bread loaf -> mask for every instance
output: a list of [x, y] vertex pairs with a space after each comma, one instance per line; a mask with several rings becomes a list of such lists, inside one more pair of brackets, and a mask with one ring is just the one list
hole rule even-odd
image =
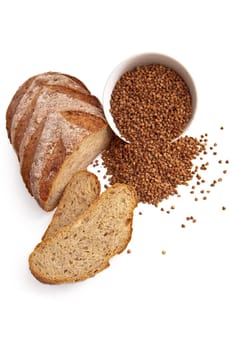
[[102, 107], [98, 99], [92, 95], [81, 81], [68, 75], [54, 72], [48, 72], [28, 79], [17, 91], [9, 105], [6, 116], [6, 124], [9, 138], [19, 159], [22, 177], [29, 191], [35, 198], [43, 209], [48, 211], [54, 209], [66, 185], [77, 170], [86, 168], [97, 155], [108, 146], [112, 135], [104, 116]]
[[73, 220], [78, 218], [100, 195], [100, 183], [96, 175], [86, 170], [81, 170], [76, 173], [72, 178], [65, 188], [61, 197], [51, 221], [42, 239], [46, 239], [52, 236], [61, 228], [70, 224]]
[[93, 276], [104, 269], [109, 266], [109, 261], [113, 256], [122, 252], [126, 247], [131, 239], [132, 229], [133, 211], [137, 204], [137, 196], [135, 191], [131, 186], [123, 184], [116, 184], [109, 188], [76, 220], [69, 225], [60, 229], [57, 233], [49, 238], [42, 241], [34, 250], [29, 258], [29, 264], [32, 274], [39, 280], [46, 283], [62, 283], [80, 281]]

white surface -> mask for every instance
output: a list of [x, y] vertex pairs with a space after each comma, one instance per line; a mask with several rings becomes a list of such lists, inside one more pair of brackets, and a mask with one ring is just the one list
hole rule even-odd
[[[233, 294], [232, 271], [233, 264], [232, 191], [232, 91], [233, 71], [232, 34], [233, 30], [231, 1], [123, 1], [42, 1], [38, 2], [9, 0], [0, 4], [1, 62], [0, 66], [1, 158], [0, 184], [1, 188], [1, 238], [0, 253], [1, 283], [0, 316], [1, 330], [0, 349], [103, 349], [163, 349], [195, 350], [218, 349], [233, 350]], [[157, 208], [141, 205], [135, 210], [134, 233], [129, 246], [132, 254], [123, 253], [112, 260], [111, 267], [93, 278], [81, 283], [59, 286], [43, 285], [33, 278], [28, 269], [28, 255], [39, 241], [51, 218], [51, 213], [44, 213], [27, 192], [20, 177], [18, 162], [6, 135], [5, 126], [5, 112], [8, 104], [19, 85], [32, 75], [51, 70], [72, 74], [83, 80], [92, 92], [101, 98], [106, 81], [111, 71], [119, 62], [133, 54], [153, 51], [169, 55], [181, 62], [190, 72], [195, 82], [198, 96], [198, 105], [195, 120], [188, 133], [195, 136], [208, 132], [210, 143], [218, 142], [218, 155], [209, 159], [211, 165], [205, 175], [209, 182], [222, 176], [223, 181], [214, 188], [207, 200], [195, 202], [187, 187], [181, 189], [182, 197], [163, 203], [164, 208], [177, 207], [168, 215]], [[230, 160], [227, 175], [221, 176], [223, 168], [218, 165], [216, 159]], [[196, 224], [188, 223], [186, 229], [180, 229], [187, 215], [197, 218]], [[140, 209], [144, 215], [137, 215]], [[166, 256], [160, 253], [166, 249]], [[227, 206], [223, 212], [221, 206]], [[221, 124], [225, 130], [220, 131]]]

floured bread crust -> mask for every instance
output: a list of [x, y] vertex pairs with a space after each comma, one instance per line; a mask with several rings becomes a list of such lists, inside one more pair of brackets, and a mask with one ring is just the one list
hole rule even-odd
[[[9, 138], [19, 159], [22, 177], [28, 190], [36, 199], [42, 208], [46, 210], [51, 210], [55, 207], [64, 188], [76, 171], [87, 167], [92, 160], [103, 150], [108, 146], [112, 135], [105, 119], [102, 107], [98, 99], [92, 95], [81, 81], [68, 75], [55, 72], [48, 72], [30, 78], [20, 87], [14, 96], [8, 108], [6, 116], [6, 124]], [[83, 151], [83, 142], [87, 151]]]

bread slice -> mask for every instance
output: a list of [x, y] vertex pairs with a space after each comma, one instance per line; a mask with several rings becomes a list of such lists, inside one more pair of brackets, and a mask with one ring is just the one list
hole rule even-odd
[[86, 170], [81, 170], [76, 173], [66, 187], [63, 193], [50, 223], [42, 238], [43, 240], [54, 235], [61, 228], [70, 224], [73, 220], [77, 218], [99, 197], [100, 193], [100, 183], [96, 175]]
[[93, 276], [109, 266], [109, 261], [113, 256], [122, 252], [128, 244], [131, 238], [132, 231], [133, 211], [137, 204], [137, 196], [133, 187], [125, 184], [115, 184], [104, 192], [79, 218], [60, 230], [53, 236], [43, 241], [35, 247], [29, 258], [29, 266], [32, 273], [38, 280], [47, 283], [66, 283], [70, 282], [81, 281]]

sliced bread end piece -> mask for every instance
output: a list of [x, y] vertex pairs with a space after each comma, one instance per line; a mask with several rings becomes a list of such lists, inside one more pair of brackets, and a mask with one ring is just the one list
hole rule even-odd
[[106, 190], [79, 218], [60, 230], [53, 236], [43, 241], [35, 247], [29, 258], [29, 266], [32, 273], [38, 280], [47, 283], [63, 283], [81, 281], [93, 276], [104, 269], [109, 266], [109, 261], [113, 256], [122, 252], [127, 246], [131, 238], [132, 233], [133, 211], [137, 204], [137, 196], [133, 187], [125, 184], [115, 184]]

